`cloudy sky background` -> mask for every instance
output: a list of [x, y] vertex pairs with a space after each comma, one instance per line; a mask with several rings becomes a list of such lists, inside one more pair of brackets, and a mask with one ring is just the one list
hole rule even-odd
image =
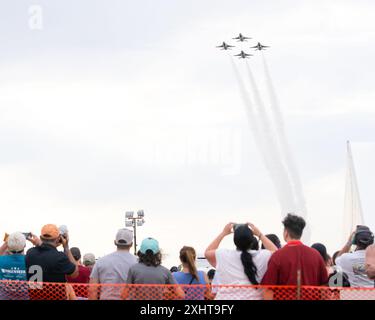
[[[117, 229], [124, 226], [124, 211], [144, 209], [146, 223], [139, 231], [139, 238], [152, 236], [158, 239], [167, 256], [166, 265], [174, 264], [180, 247], [191, 244], [201, 253], [228, 221], [252, 221], [266, 233], [282, 234], [280, 210], [273, 187], [253, 140], [228, 58], [214, 47], [224, 40], [228, 41], [240, 32], [253, 38], [243, 49], [259, 41], [272, 47], [265, 53], [285, 118], [287, 134], [303, 182], [312, 232], [312, 242], [324, 242], [332, 253], [342, 245], [341, 227], [343, 218], [346, 162], [346, 140], [351, 140], [366, 223], [375, 229], [373, 190], [375, 150], [374, 137], [375, 113], [373, 103], [375, 96], [374, 86], [375, 24], [372, 14], [375, 8], [373, 1], [195, 1], [121, 1], [117, 0], [13, 1], [1, 0], [0, 5], [0, 193], [1, 232], [32, 231], [38, 234], [44, 223], [67, 224], [71, 234], [71, 245], [100, 256], [113, 250], [113, 239]], [[256, 54], [250, 62], [259, 85], [264, 84], [260, 56]], [[42, 9], [42, 29], [31, 28], [35, 12], [32, 5]], [[229, 239], [222, 245], [231, 247]]]

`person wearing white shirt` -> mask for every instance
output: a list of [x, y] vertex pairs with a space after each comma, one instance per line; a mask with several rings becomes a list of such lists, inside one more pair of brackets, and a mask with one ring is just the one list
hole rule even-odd
[[367, 275], [370, 279], [374, 280], [374, 285], [375, 283], [375, 245], [370, 245], [366, 250], [366, 271]]
[[[243, 300], [248, 299], [257, 300], [263, 298], [263, 291], [252, 287], [235, 288], [230, 285], [259, 285], [267, 269], [268, 261], [272, 254], [277, 248], [272, 242], [260, 232], [260, 230], [250, 223], [240, 225], [229, 223], [208, 247], [205, 252], [206, 259], [216, 270], [215, 279], [218, 285], [224, 286], [219, 288], [215, 299], [220, 300], [224, 299], [229, 300]], [[234, 243], [237, 249], [220, 249], [218, 248], [222, 240], [231, 233], [234, 233]], [[259, 241], [254, 237], [257, 236], [263, 243], [265, 250], [251, 250], [255, 242]]]
[[[344, 272], [348, 275], [349, 280], [351, 287], [374, 287], [374, 281], [370, 279], [366, 273], [366, 266], [365, 255], [367, 247], [374, 243], [374, 236], [368, 227], [362, 226], [358, 226], [355, 232], [352, 233], [347, 243], [339, 253], [336, 259], [336, 265]], [[356, 246], [355, 252], [349, 252], [352, 245]]]

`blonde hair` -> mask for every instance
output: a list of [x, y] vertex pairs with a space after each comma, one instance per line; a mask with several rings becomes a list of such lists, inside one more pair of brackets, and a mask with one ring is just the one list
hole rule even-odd
[[191, 247], [185, 246], [180, 250], [180, 259], [182, 263], [186, 264], [188, 268], [191, 275], [198, 281], [199, 281], [199, 278], [197, 270], [195, 263], [196, 255], [195, 249]]

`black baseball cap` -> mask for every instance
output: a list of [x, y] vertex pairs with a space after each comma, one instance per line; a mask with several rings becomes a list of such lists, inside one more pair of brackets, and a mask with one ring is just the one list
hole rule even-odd
[[369, 245], [374, 243], [374, 235], [371, 231], [367, 226], [358, 226], [355, 235], [355, 243], [358, 244], [365, 245]]

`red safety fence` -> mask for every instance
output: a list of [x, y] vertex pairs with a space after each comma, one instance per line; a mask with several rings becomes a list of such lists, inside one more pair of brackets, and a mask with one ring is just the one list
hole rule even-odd
[[320, 287], [304, 286], [300, 287], [292, 286], [261, 286], [239, 285], [140, 285], [114, 284], [77, 284], [55, 283], [47, 283], [19, 281], [0, 281], [0, 300], [94, 300], [98, 299], [105, 300], [258, 300], [262, 299], [271, 300], [375, 300], [375, 288], [354, 288]]

